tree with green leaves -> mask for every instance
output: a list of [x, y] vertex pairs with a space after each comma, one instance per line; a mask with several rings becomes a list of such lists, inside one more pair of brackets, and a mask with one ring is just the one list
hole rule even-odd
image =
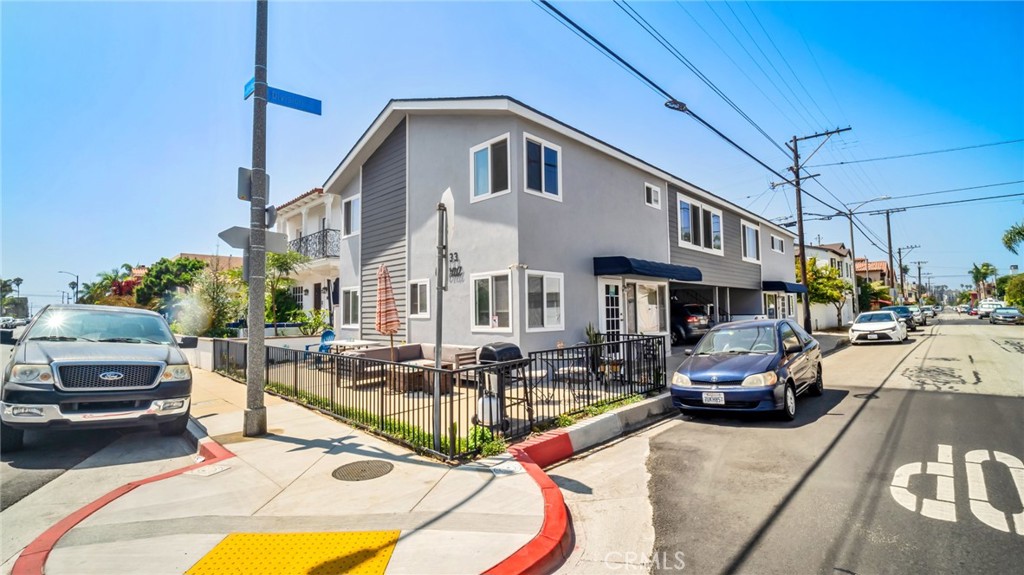
[[294, 274], [302, 264], [308, 262], [310, 258], [296, 251], [290, 250], [284, 253], [266, 253], [266, 288], [270, 313], [270, 320], [275, 323], [274, 332], [278, 336], [277, 322], [290, 320], [292, 311], [297, 307], [285, 289], [295, 283], [290, 276]]
[[997, 269], [991, 264], [987, 262], [983, 262], [980, 266], [977, 264], [972, 264], [972, 268], [968, 271], [979, 290], [981, 299], [988, 297], [987, 290], [987, 278], [997, 275]]
[[[842, 309], [848, 297], [853, 295], [853, 287], [850, 282], [841, 278], [839, 270], [830, 266], [818, 267], [816, 258], [811, 257], [807, 262], [807, 282], [808, 295], [811, 303], [830, 304], [836, 308], [838, 325], [843, 325], [842, 316]], [[798, 261], [797, 266], [797, 277], [801, 276]]]
[[1007, 283], [1004, 297], [1008, 305], [1020, 307], [1024, 307], [1024, 274], [1015, 274]]
[[1004, 234], [1002, 241], [1007, 250], [1014, 254], [1018, 254], [1018, 249], [1024, 242], [1024, 222], [1022, 222], [1011, 226]]
[[163, 258], [150, 266], [146, 274], [134, 289], [135, 299], [139, 304], [162, 312], [167, 310], [173, 302], [164, 296], [168, 293], [180, 287], [187, 288], [191, 286], [200, 273], [206, 266], [204, 261], [184, 257], [172, 260]]
[[198, 273], [191, 292], [179, 295], [175, 304], [176, 320], [171, 326], [175, 331], [189, 335], [199, 335], [211, 337], [224, 337], [230, 335], [230, 330], [225, 326], [238, 316], [238, 310], [236, 293], [239, 289], [234, 283], [228, 273], [208, 267]]

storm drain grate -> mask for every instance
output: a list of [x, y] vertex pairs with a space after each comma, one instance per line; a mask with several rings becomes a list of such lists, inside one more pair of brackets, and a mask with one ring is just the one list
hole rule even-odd
[[332, 472], [332, 476], [336, 479], [344, 481], [361, 481], [373, 479], [386, 475], [393, 470], [394, 466], [391, 462], [373, 460], [366, 460], [350, 463], [342, 466], [336, 469]]

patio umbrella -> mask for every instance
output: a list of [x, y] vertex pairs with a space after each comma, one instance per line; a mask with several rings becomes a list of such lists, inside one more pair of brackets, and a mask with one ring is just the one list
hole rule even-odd
[[390, 336], [391, 356], [391, 361], [394, 362], [393, 336], [400, 330], [400, 319], [391, 282], [390, 275], [386, 266], [381, 264], [377, 273], [377, 294], [375, 320], [375, 328], [379, 333]]

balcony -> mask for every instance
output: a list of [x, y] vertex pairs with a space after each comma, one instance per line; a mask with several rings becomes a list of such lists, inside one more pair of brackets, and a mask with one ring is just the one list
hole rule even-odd
[[330, 229], [327, 229], [293, 240], [289, 242], [289, 248], [313, 260], [340, 256], [340, 243], [341, 235], [340, 230]]

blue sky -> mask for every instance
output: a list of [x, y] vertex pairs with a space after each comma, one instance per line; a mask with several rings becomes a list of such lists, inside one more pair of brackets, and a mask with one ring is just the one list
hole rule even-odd
[[[255, 2], [4, 2], [0, 3], [0, 277], [21, 277], [34, 306], [58, 301], [70, 278], [57, 271], [78, 272], [83, 283], [122, 263], [145, 264], [182, 252], [236, 253], [217, 239], [217, 231], [248, 222], [247, 205], [235, 198], [236, 167], [250, 165], [252, 108], [241, 92], [253, 69]], [[811, 166], [1024, 139], [1024, 3], [634, 2], [629, 3], [770, 136], [767, 140], [611, 2], [553, 4], [724, 133], [781, 173], [792, 161], [776, 147], [791, 138], [849, 125], [854, 129], [830, 140], [807, 164]], [[321, 184], [390, 98], [507, 94], [768, 218], [783, 218], [794, 214], [793, 190], [768, 186], [778, 179], [686, 116], [664, 108], [663, 99], [530, 2], [367, 3], [271, 1], [269, 16], [269, 84], [323, 100], [322, 117], [273, 106], [268, 111], [268, 171], [272, 176], [271, 202], [280, 203]], [[813, 168], [823, 186], [808, 182], [806, 190], [833, 205], [852, 205], [880, 195], [899, 196], [1024, 180], [1024, 142], [918, 157]], [[973, 262], [990, 261], [1003, 273], [1024, 261], [1000, 246], [1001, 232], [1024, 217], [1024, 197], [910, 210], [892, 216], [893, 246], [921, 245], [905, 261], [928, 261], [922, 268], [935, 282], [959, 287]], [[887, 208], [1024, 192], [1023, 183], [875, 203], [863, 207]], [[846, 218], [807, 222], [808, 241], [850, 242]], [[874, 243], [885, 249], [884, 217], [860, 216]], [[857, 254], [883, 260], [885, 253], [858, 233]], [[833, 211], [806, 197], [806, 212], [827, 214]]]

